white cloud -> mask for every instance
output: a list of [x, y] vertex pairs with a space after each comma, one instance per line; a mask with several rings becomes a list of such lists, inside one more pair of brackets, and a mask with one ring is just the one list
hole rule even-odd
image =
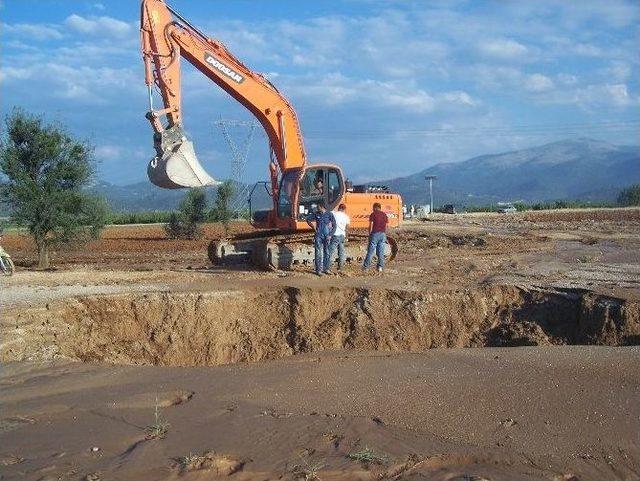
[[85, 34], [95, 34], [101, 37], [105, 34], [110, 36], [122, 38], [127, 36], [132, 33], [133, 29], [132, 25], [128, 23], [108, 16], [92, 17], [87, 18], [77, 14], [73, 14], [66, 18], [65, 23], [68, 27], [78, 32]]
[[614, 104], [618, 106], [624, 106], [628, 105], [632, 103], [637, 103], [637, 99], [633, 100], [629, 94], [628, 90], [627, 85], [623, 84], [609, 84], [602, 87], [604, 91], [609, 97]]
[[441, 95], [441, 99], [452, 104], [456, 104], [464, 106], [475, 106], [479, 104], [479, 101], [471, 97], [467, 92], [463, 91], [456, 91], [454, 92], [448, 92]]
[[116, 145], [100, 145], [95, 148], [95, 155], [98, 160], [105, 161], [116, 160], [120, 158], [123, 154], [123, 147]]
[[499, 90], [507, 87], [512, 87], [520, 84], [522, 79], [522, 73], [518, 68], [482, 63], [472, 65], [465, 69], [465, 73], [467, 73], [467, 77], [477, 85], [484, 89]]
[[28, 23], [10, 24], [2, 23], [0, 26], [0, 30], [7, 34], [19, 36], [37, 40], [57, 40], [63, 38], [63, 34], [56, 27], [43, 24], [26, 24]]
[[435, 108], [436, 102], [433, 96], [421, 89], [412, 89], [400, 90], [388, 84], [381, 84], [380, 94], [382, 94], [382, 97], [375, 96], [383, 103], [390, 106], [403, 108], [409, 111], [420, 113], [430, 112]]
[[[21, 68], [15, 67], [4, 67], [0, 74], [0, 79], [4, 83], [10, 81], [31, 80], [38, 82], [44, 81], [42, 71], [47, 72], [46, 83], [47, 94], [55, 97], [73, 100], [83, 104], [107, 104], [109, 98], [120, 97], [127, 92], [134, 92], [138, 90], [143, 94], [143, 85], [135, 69], [126, 68], [96, 67], [83, 66], [78, 68], [50, 62]], [[38, 89], [42, 87], [34, 84], [33, 88]]]
[[329, 105], [333, 105], [342, 104], [353, 100], [359, 95], [362, 82], [355, 82], [341, 74], [333, 72], [317, 78], [296, 79], [290, 76], [284, 79], [287, 85], [285, 92], [291, 92], [301, 98], [309, 98], [313, 99], [317, 102]]
[[516, 60], [523, 60], [523, 57], [529, 52], [526, 46], [512, 39], [492, 39], [480, 43], [479, 48], [480, 52], [487, 56], [499, 59]]
[[576, 85], [578, 82], [578, 77], [574, 75], [565, 73], [561, 73], [556, 76], [558, 77], [557, 78], [558, 82], [564, 85], [569, 86]]
[[622, 0], [591, 0], [588, 2], [559, 2], [556, 6], [560, 8], [566, 26], [576, 28], [586, 23], [595, 21], [602, 22], [611, 27], [619, 28], [634, 24], [638, 19], [640, 12], [636, 1], [629, 2]]
[[25, 80], [30, 78], [34, 74], [34, 69], [30, 68], [19, 68], [7, 66], [0, 69], [0, 82], [4, 82], [16, 80]]
[[630, 93], [627, 85], [622, 83], [616, 84], [594, 84], [583, 86], [575, 86], [569, 89], [560, 89], [549, 92], [545, 96], [541, 97], [541, 102], [559, 105], [574, 105], [586, 111], [591, 111], [594, 109], [604, 109], [608, 110], [617, 109], [622, 109], [640, 105], [640, 96]]
[[525, 87], [528, 91], [535, 92], [542, 92], [550, 90], [554, 87], [553, 81], [548, 77], [542, 74], [537, 73], [528, 76], [525, 81]]
[[615, 82], [625, 82], [631, 77], [632, 69], [630, 65], [624, 62], [619, 61], [615, 61], [607, 68], [606, 68], [604, 72], [605, 78]]
[[318, 78], [304, 78], [288, 76], [283, 79], [283, 91], [289, 92], [297, 98], [311, 100], [315, 103], [335, 106], [349, 104], [371, 108], [383, 108], [392, 107], [396, 111], [417, 114], [422, 114], [430, 112], [473, 107], [480, 103], [465, 91], [451, 91], [432, 93], [420, 87], [414, 82], [409, 82], [402, 80], [391, 80], [383, 81], [371, 79], [360, 79], [347, 77], [342, 74], [334, 72]]
[[597, 57], [602, 56], [603, 52], [601, 48], [597, 46], [592, 44], [582, 43], [576, 43], [573, 48], [573, 52], [578, 55], [584, 56], [588, 56]]

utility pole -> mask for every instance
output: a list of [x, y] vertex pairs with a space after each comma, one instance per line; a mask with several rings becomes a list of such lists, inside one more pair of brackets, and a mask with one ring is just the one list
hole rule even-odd
[[434, 211], [433, 188], [432, 190], [433, 180], [437, 179], [437, 176], [433, 175], [426, 175], [425, 178], [429, 182], [429, 186], [430, 206], [430, 212], [428, 213], [432, 214]]

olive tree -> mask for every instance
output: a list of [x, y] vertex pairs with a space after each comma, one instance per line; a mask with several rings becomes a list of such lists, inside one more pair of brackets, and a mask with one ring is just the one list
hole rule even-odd
[[168, 222], [165, 226], [165, 232], [169, 238], [196, 239], [202, 236], [203, 234], [200, 224], [206, 220], [207, 201], [205, 189], [201, 188], [195, 188], [188, 191], [179, 206], [178, 212], [173, 212], [170, 217]]
[[107, 210], [103, 200], [89, 193], [86, 189], [92, 180], [95, 170], [93, 147], [87, 143], [73, 139], [61, 125], [45, 122], [41, 117], [27, 113], [20, 109], [15, 109], [6, 117], [0, 138], [0, 195], [10, 210], [12, 220], [27, 228], [35, 243], [38, 253], [38, 268], [48, 268], [50, 264], [49, 253], [51, 247], [57, 244], [82, 241], [97, 237], [106, 220]]
[[234, 194], [235, 190], [234, 184], [230, 179], [222, 183], [218, 188], [215, 203], [210, 215], [211, 219], [222, 223], [226, 234], [228, 234], [229, 230], [230, 222], [233, 216], [233, 212], [230, 208], [229, 204]]

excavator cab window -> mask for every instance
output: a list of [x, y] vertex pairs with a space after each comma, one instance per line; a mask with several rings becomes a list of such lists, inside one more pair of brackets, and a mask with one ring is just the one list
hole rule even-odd
[[301, 201], [319, 201], [324, 198], [325, 186], [325, 169], [319, 168], [317, 169], [308, 169], [302, 179], [300, 187], [301, 187]]
[[298, 211], [298, 217], [301, 219], [310, 212], [312, 212], [319, 202], [324, 202], [332, 210], [341, 198], [343, 191], [343, 184], [342, 177], [339, 170], [331, 167], [311, 167], [306, 170], [300, 181], [300, 191]]
[[327, 192], [327, 205], [332, 209], [334, 208], [336, 203], [341, 197], [342, 192], [340, 175], [338, 169], [328, 169]]
[[294, 197], [300, 171], [299, 169], [298, 169], [285, 172], [282, 177], [280, 185], [278, 203], [278, 218], [287, 218], [292, 216], [292, 210]]

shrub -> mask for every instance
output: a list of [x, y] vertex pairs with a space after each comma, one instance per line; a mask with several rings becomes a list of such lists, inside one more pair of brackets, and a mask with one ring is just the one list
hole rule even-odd
[[622, 190], [619, 194], [617, 198], [617, 204], [621, 206], [640, 206], [640, 184], [633, 184], [627, 188]]
[[202, 238], [203, 232], [200, 225], [206, 218], [206, 192], [201, 188], [197, 188], [189, 190], [180, 204], [178, 212], [174, 212], [170, 214], [169, 219], [165, 227], [165, 232], [169, 238], [192, 239]]

